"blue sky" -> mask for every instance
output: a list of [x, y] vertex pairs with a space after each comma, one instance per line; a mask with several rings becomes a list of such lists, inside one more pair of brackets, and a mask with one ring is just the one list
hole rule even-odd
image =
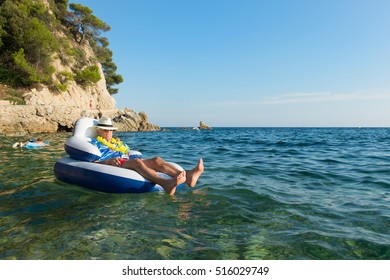
[[211, 126], [312, 126], [316, 127], [331, 126], [363, 127], [368, 126], [390, 126], [390, 1], [383, 0], [162, 0], [69, 0], [90, 7], [96, 16], [108, 24], [112, 30], [103, 34], [109, 39], [114, 61], [118, 67], [117, 73], [123, 76], [124, 82], [119, 85], [119, 93], [114, 96], [118, 108], [129, 107], [138, 112], [145, 111], [152, 123], [162, 126], [196, 126], [202, 120]]

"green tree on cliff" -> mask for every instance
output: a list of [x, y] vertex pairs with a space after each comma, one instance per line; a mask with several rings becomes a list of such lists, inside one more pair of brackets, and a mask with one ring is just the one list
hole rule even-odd
[[74, 36], [75, 40], [81, 45], [86, 37], [89, 40], [93, 40], [100, 35], [100, 31], [109, 31], [110, 27], [105, 23], [92, 14], [94, 12], [89, 8], [80, 4], [70, 3], [69, 8], [73, 11], [68, 14], [68, 22], [71, 27], [71, 31]]
[[4, 28], [3, 30], [3, 25], [5, 21], [5, 20], [1, 15], [0, 13], [0, 49], [2, 45], [2, 37], [5, 33]]
[[52, 9], [56, 16], [56, 18], [62, 22], [64, 22], [66, 18], [68, 12], [67, 7], [68, 9], [68, 0], [52, 0], [54, 1], [54, 5], [51, 5]]
[[99, 37], [90, 43], [98, 59], [101, 63], [106, 81], [107, 88], [110, 94], [114, 94], [118, 92], [118, 89], [112, 87], [117, 84], [124, 82], [122, 76], [116, 73], [117, 68], [116, 64], [112, 60], [112, 51], [108, 47], [109, 43], [107, 38], [103, 37]]
[[112, 87], [115, 85], [123, 82], [122, 76], [116, 73], [117, 67], [112, 60], [112, 51], [108, 49], [109, 42], [107, 38], [101, 36], [101, 31], [109, 31], [111, 27], [92, 14], [93, 12], [90, 8], [77, 4], [71, 3], [69, 6], [72, 12], [68, 13], [67, 21], [75, 40], [80, 44], [82, 44], [86, 38], [88, 40], [102, 66], [104, 75], [106, 80], [107, 89], [111, 95], [118, 92], [118, 89]]
[[54, 16], [50, 15], [42, 2], [29, 0], [2, 0], [0, 8], [0, 14], [2, 25], [0, 52], [0, 81], [13, 85], [28, 85], [35, 82], [50, 83], [52, 74], [54, 70], [51, 66], [51, 54], [58, 49], [59, 45], [57, 40], [50, 29], [51, 24], [55, 21]]
[[[110, 30], [109, 26], [92, 14], [92, 10], [79, 4], [69, 4], [70, 11], [68, 11], [68, 0], [48, 0], [49, 9], [42, 0], [0, 0], [0, 82], [13, 86], [29, 86], [34, 83], [41, 83], [53, 86], [52, 75], [54, 71], [52, 64], [53, 55], [57, 53], [61, 59], [67, 59], [64, 54], [75, 57], [76, 61], [83, 62], [82, 55], [82, 49], [71, 48], [69, 44], [64, 39], [57, 36], [58, 32], [71, 32], [75, 41], [82, 45], [86, 40], [90, 44], [103, 68], [103, 72], [107, 81], [107, 89], [112, 94], [118, 92], [112, 86], [123, 82], [123, 78], [116, 73], [116, 66], [112, 60], [112, 53], [108, 48], [108, 39], [100, 36], [101, 32]], [[75, 80], [84, 85], [89, 85], [97, 80], [96, 69], [85, 68], [86, 64], [79, 63], [77, 71]]]

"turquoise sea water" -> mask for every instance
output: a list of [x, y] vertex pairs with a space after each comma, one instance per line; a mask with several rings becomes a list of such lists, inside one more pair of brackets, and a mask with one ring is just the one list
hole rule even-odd
[[13, 143], [25, 139], [0, 137], [0, 259], [278, 259], [390, 259], [390, 129], [352, 128], [216, 128], [210, 131], [197, 131], [181, 129], [169, 129], [159, 132], [135, 133], [117, 133], [122, 139], [147, 157], [159, 155], [188, 169], [192, 168], [201, 156], [204, 160], [206, 169], [196, 188], [180, 190], [174, 197], [161, 193], [127, 194], [108, 194], [98, 193], [58, 181], [53, 174], [53, 166], [56, 160], [64, 156], [63, 143], [70, 134], [52, 134], [44, 136], [53, 146], [43, 149], [29, 151], [11, 148]]

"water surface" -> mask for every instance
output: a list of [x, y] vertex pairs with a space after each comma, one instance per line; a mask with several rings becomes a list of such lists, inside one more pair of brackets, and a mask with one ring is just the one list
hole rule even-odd
[[44, 135], [53, 144], [48, 148], [37, 150], [11, 149], [13, 143], [24, 139], [0, 137], [0, 259], [390, 259], [390, 129], [361, 128], [216, 128], [210, 131], [197, 131], [181, 129], [142, 133], [117, 133], [122, 139], [147, 157], [159, 156], [191, 169], [202, 156], [206, 169], [196, 188], [180, 190], [174, 197], [161, 193], [127, 194], [110, 194], [98, 193], [58, 181], [53, 175], [53, 167], [56, 160], [67, 155], [62, 148], [68, 133]]

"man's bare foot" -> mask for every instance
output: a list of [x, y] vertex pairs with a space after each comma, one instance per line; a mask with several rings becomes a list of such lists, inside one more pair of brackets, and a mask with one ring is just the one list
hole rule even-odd
[[166, 179], [165, 182], [160, 184], [168, 194], [173, 195], [176, 191], [176, 187], [181, 184], [185, 182], [186, 182], [186, 175], [185, 171], [181, 172], [176, 178]]
[[203, 172], [204, 170], [203, 160], [201, 159], [200, 159], [196, 167], [189, 171], [187, 171], [187, 175], [186, 184], [190, 187], [192, 188], [195, 187], [196, 183], [197, 183], [198, 179]]

